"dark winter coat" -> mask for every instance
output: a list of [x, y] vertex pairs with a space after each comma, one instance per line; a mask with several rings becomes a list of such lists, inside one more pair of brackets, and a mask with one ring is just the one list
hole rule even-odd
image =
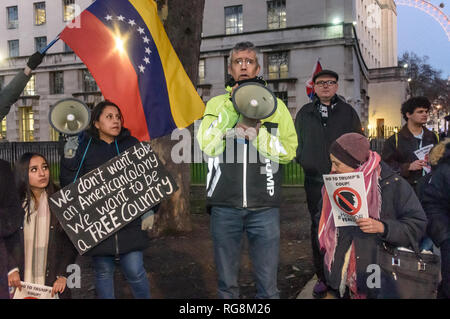
[[381, 162], [382, 169], [380, 182], [382, 201], [381, 214], [380, 219], [383, 223], [385, 227], [385, 234], [370, 234], [362, 232], [359, 227], [353, 226], [338, 228], [337, 245], [333, 264], [329, 273], [325, 265], [325, 275], [327, 279], [327, 284], [334, 289], [338, 290], [340, 285], [343, 265], [346, 253], [353, 241], [355, 245], [355, 249], [357, 280], [358, 292], [364, 294], [369, 298], [375, 298], [379, 297], [380, 289], [375, 288], [369, 289], [367, 285], [367, 279], [373, 272], [367, 270], [367, 266], [371, 264], [377, 264], [377, 246], [384, 242], [390, 245], [398, 247], [410, 247], [410, 241], [408, 235], [409, 232], [418, 244], [425, 233], [427, 221], [426, 216], [414, 191], [407, 181], [396, 174], [391, 170], [387, 164]]
[[30, 79], [31, 75], [27, 76], [22, 69], [17, 74], [9, 84], [4, 88], [0, 92], [0, 121], [9, 113], [11, 105], [16, 102], [20, 95], [23, 91], [26, 85]]
[[[48, 245], [46, 274], [45, 285], [52, 287], [58, 276], [68, 277], [71, 273], [67, 271], [67, 266], [75, 263], [77, 252], [74, 246], [71, 242], [56, 218], [53, 213], [51, 213]], [[23, 221], [19, 231], [7, 239], [8, 254], [8, 270], [10, 271], [15, 268], [19, 268], [20, 278], [24, 281], [24, 267], [25, 261]], [[70, 290], [67, 286], [66, 288], [59, 298], [66, 299], [71, 298]]]
[[344, 134], [353, 132], [362, 134], [362, 130], [360, 120], [356, 112], [352, 106], [344, 102], [336, 95], [331, 102], [332, 108], [328, 115], [327, 125], [323, 126], [319, 109], [320, 101], [316, 96], [312, 102], [304, 105], [297, 114], [295, 120], [295, 126], [298, 138], [298, 144], [296, 160], [302, 167], [306, 175], [310, 177], [317, 177], [321, 182], [323, 174], [328, 174], [331, 169], [331, 163], [329, 155], [329, 150], [331, 143]]
[[11, 236], [15, 233], [18, 233], [19, 228], [23, 221], [24, 215], [15, 187], [13, 175], [9, 163], [0, 159], [0, 299], [8, 299], [9, 297], [7, 273], [8, 275], [8, 256], [5, 241], [5, 239]]
[[439, 162], [428, 184], [424, 186], [423, 206], [429, 220], [427, 230], [428, 234], [432, 239], [434, 243], [438, 246], [445, 240], [450, 239], [450, 144], [447, 144], [444, 155]]
[[[400, 132], [390, 137], [384, 144], [382, 154], [382, 160], [386, 162], [396, 172], [403, 177], [414, 187], [423, 175], [422, 170], [413, 171], [409, 171], [409, 165], [418, 159], [414, 152], [419, 149], [418, 141], [409, 130], [405, 124]], [[432, 144], [437, 144], [438, 142], [436, 135], [424, 127], [424, 131], [422, 141], [422, 147]], [[397, 134], [397, 142], [396, 140], [396, 136]]]
[[[86, 255], [95, 256], [112, 256], [145, 249], [148, 245], [149, 239], [147, 233], [141, 230], [141, 219], [137, 218], [114, 234], [106, 239], [86, 253]], [[92, 137], [92, 140], [81, 168], [78, 178], [97, 168], [111, 159], [118, 155], [115, 143], [108, 144], [97, 137]], [[63, 187], [73, 182], [85, 151], [88, 145], [89, 140], [91, 136], [86, 132], [78, 147], [74, 158], [68, 159], [63, 157], [61, 163], [60, 184]], [[131, 136], [129, 131], [123, 128], [117, 139], [118, 148], [120, 153], [140, 142], [135, 137]]]

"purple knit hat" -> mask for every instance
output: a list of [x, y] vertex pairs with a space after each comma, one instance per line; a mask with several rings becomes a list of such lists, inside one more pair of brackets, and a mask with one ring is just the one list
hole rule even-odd
[[330, 153], [342, 162], [347, 165], [353, 168], [358, 168], [362, 164], [367, 161], [369, 157], [370, 145], [368, 139], [364, 136], [360, 134], [356, 133], [348, 133], [341, 136], [332, 143], [330, 147]]

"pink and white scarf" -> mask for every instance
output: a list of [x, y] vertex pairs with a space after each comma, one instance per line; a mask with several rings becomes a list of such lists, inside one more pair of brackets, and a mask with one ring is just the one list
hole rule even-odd
[[[380, 161], [381, 159], [379, 154], [375, 152], [370, 151], [369, 159], [362, 165], [355, 170], [355, 172], [362, 172], [364, 175], [364, 180], [367, 196], [369, 217], [379, 220], [381, 208], [381, 190], [379, 184], [379, 180], [381, 172]], [[327, 267], [328, 271], [331, 271], [331, 266], [334, 260], [334, 257], [337, 244], [337, 232], [332, 214], [330, 201], [325, 187], [322, 187], [322, 194], [323, 202], [319, 226], [319, 237], [320, 249], [325, 252], [324, 259], [325, 266]], [[350, 284], [350, 288], [354, 294], [357, 294], [356, 289], [356, 274], [354, 246], [352, 243], [351, 261], [348, 268], [347, 279]]]

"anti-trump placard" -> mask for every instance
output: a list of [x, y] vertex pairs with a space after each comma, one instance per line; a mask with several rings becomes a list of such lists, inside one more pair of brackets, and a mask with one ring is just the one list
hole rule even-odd
[[355, 173], [335, 174], [323, 175], [325, 185], [332, 207], [332, 211], [335, 224], [336, 227], [351, 226], [356, 226], [356, 220], [359, 218], [368, 218], [368, 212], [367, 197], [364, 182], [364, 178], [363, 173], [359, 172]]
[[165, 199], [172, 195], [178, 188], [172, 177], [163, 165], [148, 143], [142, 142], [128, 149], [99, 167], [81, 177], [74, 183], [67, 186], [51, 196], [49, 202], [52, 210], [57, 217], [61, 225], [78, 251], [82, 255], [106, 239]]

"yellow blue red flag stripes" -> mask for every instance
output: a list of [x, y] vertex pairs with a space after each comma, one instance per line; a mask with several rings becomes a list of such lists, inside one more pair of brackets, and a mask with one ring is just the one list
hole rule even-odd
[[101, 90], [105, 98], [115, 103], [121, 108], [125, 121], [124, 125], [129, 128], [132, 134], [142, 141], [169, 134], [176, 128], [182, 128], [188, 126], [203, 115], [204, 105], [187, 75], [172, 46], [157, 14], [156, 3], [152, 0], [98, 0], [81, 13], [75, 25], [66, 27], [59, 37], [68, 44], [87, 66]]

